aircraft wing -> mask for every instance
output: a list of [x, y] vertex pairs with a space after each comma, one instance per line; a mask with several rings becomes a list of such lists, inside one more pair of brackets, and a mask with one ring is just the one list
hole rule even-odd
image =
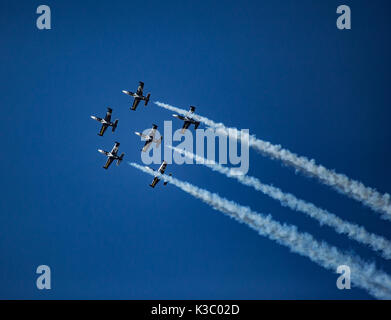
[[108, 123], [109, 122], [111, 121], [112, 109], [108, 108], [108, 110], [106, 114], [105, 119]]
[[111, 149], [111, 154], [115, 155], [118, 151], [119, 147], [120, 144], [117, 142], [116, 142], [112, 150]]
[[100, 136], [104, 136], [103, 135], [106, 130], [108, 126], [104, 124], [103, 124], [100, 131], [98, 135]]
[[135, 98], [133, 104], [131, 108], [131, 110], [136, 110], [137, 107], [141, 99], [137, 98]]
[[187, 128], [188, 130], [189, 125], [190, 127], [191, 122], [189, 121], [185, 121], [183, 125], [182, 130], [181, 132], [184, 133]]
[[150, 185], [153, 189], [160, 180], [159, 178], [155, 177]]
[[165, 170], [167, 166], [167, 163], [164, 161], [160, 167], [158, 171], [162, 174], [164, 174]]
[[105, 169], [108, 169], [111, 164], [114, 160], [115, 159], [111, 157], [110, 156], [107, 160], [106, 164], [102, 167]]
[[146, 141], [144, 146], [142, 150], [142, 152], [146, 152], [151, 144], [152, 144], [152, 140], [147, 140], [149, 141]]

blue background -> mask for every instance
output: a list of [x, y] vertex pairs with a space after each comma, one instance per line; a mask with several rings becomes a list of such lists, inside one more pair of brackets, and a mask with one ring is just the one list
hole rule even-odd
[[[390, 3], [386, 1], [113, 1], [44, 1], [52, 9], [52, 30], [38, 30], [36, 9], [41, 1], [6, 1], [0, 3], [1, 150], [0, 255], [0, 299], [22, 299], [363, 299], [372, 298], [362, 289], [339, 291], [336, 286], [337, 275], [259, 235], [172, 186], [149, 188], [151, 177], [123, 163], [106, 171], [102, 169], [105, 159], [96, 148], [110, 149], [116, 140], [121, 141], [120, 152], [126, 152], [125, 160], [140, 162], [140, 139], [132, 133], [173, 118], [174, 127], [182, 125], [166, 111], [151, 103], [145, 108], [141, 103], [136, 113], [129, 111], [131, 100], [121, 93], [122, 89], [135, 90], [138, 80], [145, 81], [145, 91], [153, 93], [151, 98], [186, 108], [192, 103], [200, 114], [232, 126], [247, 128], [259, 137], [317, 161], [383, 192], [391, 191], [390, 110]], [[264, 213], [271, 213], [276, 220], [298, 225], [299, 229], [371, 261], [391, 273], [391, 264], [369, 250], [298, 213], [282, 207], [277, 202], [201, 166], [173, 166], [169, 168], [177, 178], [186, 180]], [[379, 219], [377, 214], [311, 179], [298, 175], [291, 169], [251, 151], [249, 173], [349, 220], [365, 225], [367, 229], [390, 238], [390, 224]], [[114, 108], [113, 117], [121, 119], [114, 135], [108, 130], [103, 138], [96, 136], [100, 126], [88, 117], [93, 114], [103, 116], [107, 106]], [[37, 265], [48, 264], [52, 271], [52, 290], [38, 290], [35, 285]], [[351, 5], [353, 30], [338, 30], [336, 9], [339, 4]]]

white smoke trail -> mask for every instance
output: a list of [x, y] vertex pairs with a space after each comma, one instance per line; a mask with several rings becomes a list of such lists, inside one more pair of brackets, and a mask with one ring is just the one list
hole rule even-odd
[[[249, 145], [263, 154], [268, 156], [273, 159], [277, 159], [303, 173], [310, 176], [315, 177], [324, 184], [329, 186], [342, 193], [360, 202], [369, 207], [374, 211], [382, 213], [382, 218], [391, 220], [391, 198], [389, 194], [382, 194], [373, 188], [367, 187], [362, 183], [358, 181], [350, 179], [346, 175], [337, 173], [333, 170], [328, 169], [321, 165], [316, 164], [315, 160], [304, 157], [293, 153], [286, 149], [284, 149], [279, 145], [274, 145], [269, 142], [256, 138], [254, 134], [248, 137]], [[228, 135], [230, 138], [242, 140], [241, 131], [235, 128], [230, 128], [221, 123], [217, 123], [205, 117], [194, 115], [194, 118], [208, 126], [216, 129], [217, 132]], [[166, 109], [185, 115], [188, 111], [160, 102], [155, 102], [155, 104]]]
[[165, 180], [211, 206], [215, 209], [224, 213], [242, 223], [246, 224], [255, 230], [261, 235], [273, 240], [282, 245], [286, 246], [293, 252], [307, 257], [312, 261], [325, 268], [335, 272], [340, 265], [346, 265], [350, 267], [351, 271], [351, 281], [356, 285], [366, 290], [375, 297], [381, 299], [391, 299], [391, 279], [389, 275], [381, 271], [377, 270], [374, 264], [369, 264], [354, 256], [342, 253], [335, 247], [331, 246], [325, 242], [320, 242], [316, 240], [309, 233], [300, 233], [295, 226], [283, 224], [273, 220], [270, 215], [266, 216], [253, 211], [248, 207], [242, 206], [234, 202], [221, 197], [217, 194], [195, 186], [187, 182], [181, 181], [175, 178], [161, 174], [150, 169], [139, 165], [135, 163], [128, 163], [132, 166], [144, 172]]
[[236, 180], [243, 184], [251, 187], [278, 201], [284, 206], [297, 211], [302, 212], [315, 219], [322, 225], [326, 225], [335, 229], [335, 231], [341, 234], [345, 234], [350, 238], [356, 241], [369, 246], [374, 250], [380, 252], [385, 259], [391, 259], [391, 242], [383, 237], [369, 232], [365, 228], [341, 219], [334, 214], [318, 207], [313, 204], [297, 198], [293, 195], [289, 193], [285, 193], [279, 188], [264, 184], [257, 178], [245, 175], [240, 175], [232, 168], [228, 168], [221, 165], [212, 160], [209, 160], [185, 150], [170, 146], [166, 146], [175, 151], [183, 154], [187, 157], [194, 160], [198, 163], [203, 165], [228, 177]]

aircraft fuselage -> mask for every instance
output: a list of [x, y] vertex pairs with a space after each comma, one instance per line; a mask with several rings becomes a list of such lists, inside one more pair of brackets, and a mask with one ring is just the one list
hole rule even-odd
[[98, 119], [97, 117], [93, 116], [90, 117], [95, 120], [96, 120], [102, 124], [107, 124], [105, 125], [112, 126], [113, 124], [113, 122], [106, 121], [105, 119]]
[[111, 153], [110, 152], [107, 156], [111, 158], [118, 159], [119, 159], [119, 156], [117, 155], [115, 155]]
[[126, 94], [135, 98], [142, 99], [144, 98], [143, 95], [138, 95], [140, 94], [135, 93], [125, 90], [121, 91]]
[[192, 118], [187, 116], [182, 117], [184, 118], [182, 120], [178, 115], [174, 114], [173, 116], [183, 121], [185, 121], [193, 123], [193, 124], [197, 122]]

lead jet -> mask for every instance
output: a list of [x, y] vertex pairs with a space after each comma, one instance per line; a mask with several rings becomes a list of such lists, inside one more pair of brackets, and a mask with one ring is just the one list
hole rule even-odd
[[144, 146], [141, 150], [142, 152], [146, 152], [152, 143], [155, 141], [157, 149], [159, 147], [162, 141], [163, 137], [161, 135], [159, 139], [155, 139], [156, 129], [159, 127], [153, 123], [152, 128], [148, 134], [148, 135], [143, 134], [139, 132], [135, 132], [135, 134], [145, 139], [146, 141]]
[[143, 91], [144, 83], [140, 81], [139, 80], [139, 85], [137, 90], [136, 93], [131, 92], [126, 90], [122, 90], [122, 92], [132, 97], [134, 97], [134, 101], [132, 106], [130, 109], [135, 111], [140, 101], [143, 100], [145, 101], [145, 106], [147, 106], [150, 97], [150, 93], [147, 94], [147, 96], [143, 96]]
[[[163, 161], [161, 165], [158, 170], [158, 171], [160, 174], [164, 174], [165, 171], [167, 166], [167, 162], [165, 161]], [[155, 176], [151, 184], [150, 185], [153, 189], [156, 185], [161, 179], [156, 176]], [[164, 181], [163, 185], [166, 186], [168, 182], [169, 181]], [[170, 176], [172, 176], [171, 172], [169, 175]], [[146, 167], [152, 170], [154, 170], [148, 167]]]
[[181, 133], [184, 133], [188, 127], [192, 124], [194, 124], [195, 130], [197, 129], [200, 123], [200, 122], [193, 119], [191, 115], [194, 114], [195, 108], [194, 106], [190, 106], [190, 108], [187, 114], [184, 116], [179, 115], [175, 114], [173, 116], [179, 119], [184, 121], [183, 127], [182, 128]]
[[97, 151], [107, 156], [108, 158], [106, 163], [103, 167], [104, 169], [108, 169], [111, 164], [114, 160], [117, 160], [117, 166], [120, 164], [123, 159], [124, 155], [124, 153], [123, 153], [119, 156], [117, 155], [118, 151], [118, 148], [120, 144], [119, 142], [115, 142], [115, 144], [111, 151], [109, 152], [99, 149]]
[[112, 128], [112, 132], [114, 132], [118, 124], [118, 119], [113, 122], [111, 122], [112, 109], [111, 108], [107, 108], [107, 112], [105, 118], [103, 119], [95, 116], [91, 116], [91, 118], [101, 123], [102, 125], [100, 132], [98, 134], [99, 136], [103, 136], [104, 133], [109, 126], [113, 127]]

